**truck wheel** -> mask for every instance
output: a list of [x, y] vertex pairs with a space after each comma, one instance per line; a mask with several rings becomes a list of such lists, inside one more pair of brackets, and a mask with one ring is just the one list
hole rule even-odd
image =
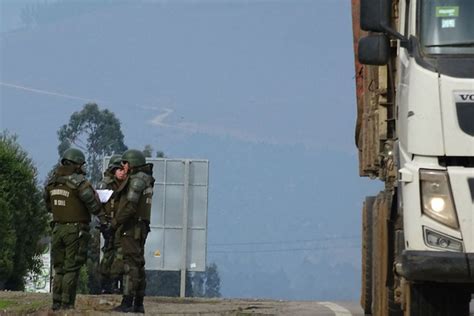
[[401, 316], [403, 315], [403, 311], [401, 309], [399, 304], [395, 302], [395, 292], [393, 288], [392, 287], [388, 287], [388, 308], [389, 316]]
[[372, 315], [372, 257], [373, 242], [372, 244], [373, 234], [372, 221], [373, 205], [375, 200], [375, 196], [370, 196], [365, 199], [363, 206], [362, 233], [363, 231], [362, 242], [362, 274], [361, 305], [365, 315]]
[[470, 291], [467, 290], [458, 285], [436, 284], [412, 284], [410, 287], [410, 293], [408, 303], [408, 316], [443, 316], [445, 315], [468, 316], [469, 312], [471, 296]]

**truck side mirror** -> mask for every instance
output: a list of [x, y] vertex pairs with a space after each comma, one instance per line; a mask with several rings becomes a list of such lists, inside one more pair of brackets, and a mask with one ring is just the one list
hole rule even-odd
[[371, 35], [364, 37], [359, 40], [358, 51], [358, 57], [361, 64], [372, 65], [385, 65], [388, 63], [390, 55], [390, 46], [389, 39], [386, 35], [382, 34], [378, 34], [376, 35]]
[[391, 0], [361, 0], [360, 5], [360, 26], [362, 30], [376, 32], [385, 32], [387, 27], [390, 25]]

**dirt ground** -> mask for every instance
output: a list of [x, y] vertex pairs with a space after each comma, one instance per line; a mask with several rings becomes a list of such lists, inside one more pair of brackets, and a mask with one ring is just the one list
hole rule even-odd
[[[171, 315], [176, 316], [193, 315], [218, 316], [222, 315], [229, 316], [264, 315], [321, 315], [326, 314], [320, 305], [315, 302], [297, 302], [262, 300], [211, 299], [154, 297], [146, 297], [144, 302], [146, 313], [150, 315]], [[54, 312], [50, 310], [51, 302], [51, 294], [14, 292], [0, 292], [0, 315], [66, 315], [130, 315], [110, 311], [120, 303], [121, 296], [115, 295], [102, 295], [98, 296], [88, 295], [77, 295], [76, 310], [64, 312]]]

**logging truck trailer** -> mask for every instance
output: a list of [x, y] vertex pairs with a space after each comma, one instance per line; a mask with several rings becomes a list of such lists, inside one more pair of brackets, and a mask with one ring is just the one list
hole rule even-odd
[[352, 0], [353, 27], [357, 101], [356, 145], [359, 151], [359, 175], [381, 180], [385, 188], [375, 196], [365, 198], [363, 205], [362, 270], [361, 304], [366, 314], [379, 315], [469, 315], [469, 306], [474, 287], [474, 0]]

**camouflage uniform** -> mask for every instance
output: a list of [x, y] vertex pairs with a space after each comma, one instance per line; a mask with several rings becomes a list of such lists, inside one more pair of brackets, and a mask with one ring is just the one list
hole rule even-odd
[[86, 179], [80, 165], [62, 165], [57, 168], [45, 189], [45, 200], [48, 210], [53, 213], [52, 250], [52, 259], [54, 271], [53, 290], [53, 309], [67, 308], [74, 308], [78, 278], [81, 266], [86, 262], [87, 256], [88, 244], [91, 237], [89, 230], [90, 214], [100, 214], [101, 206], [96, 194], [90, 183]]
[[[119, 242], [113, 269], [123, 270], [123, 300], [121, 305], [116, 309], [122, 311], [144, 312], [143, 301], [146, 285], [144, 249], [147, 236], [150, 230], [149, 228], [151, 207], [153, 192], [154, 179], [152, 176], [152, 164], [148, 164], [135, 167], [133, 167], [123, 187], [120, 191], [119, 206], [116, 215], [112, 221], [112, 226], [117, 228], [116, 237]], [[134, 307], [130, 306], [134, 298]]]

